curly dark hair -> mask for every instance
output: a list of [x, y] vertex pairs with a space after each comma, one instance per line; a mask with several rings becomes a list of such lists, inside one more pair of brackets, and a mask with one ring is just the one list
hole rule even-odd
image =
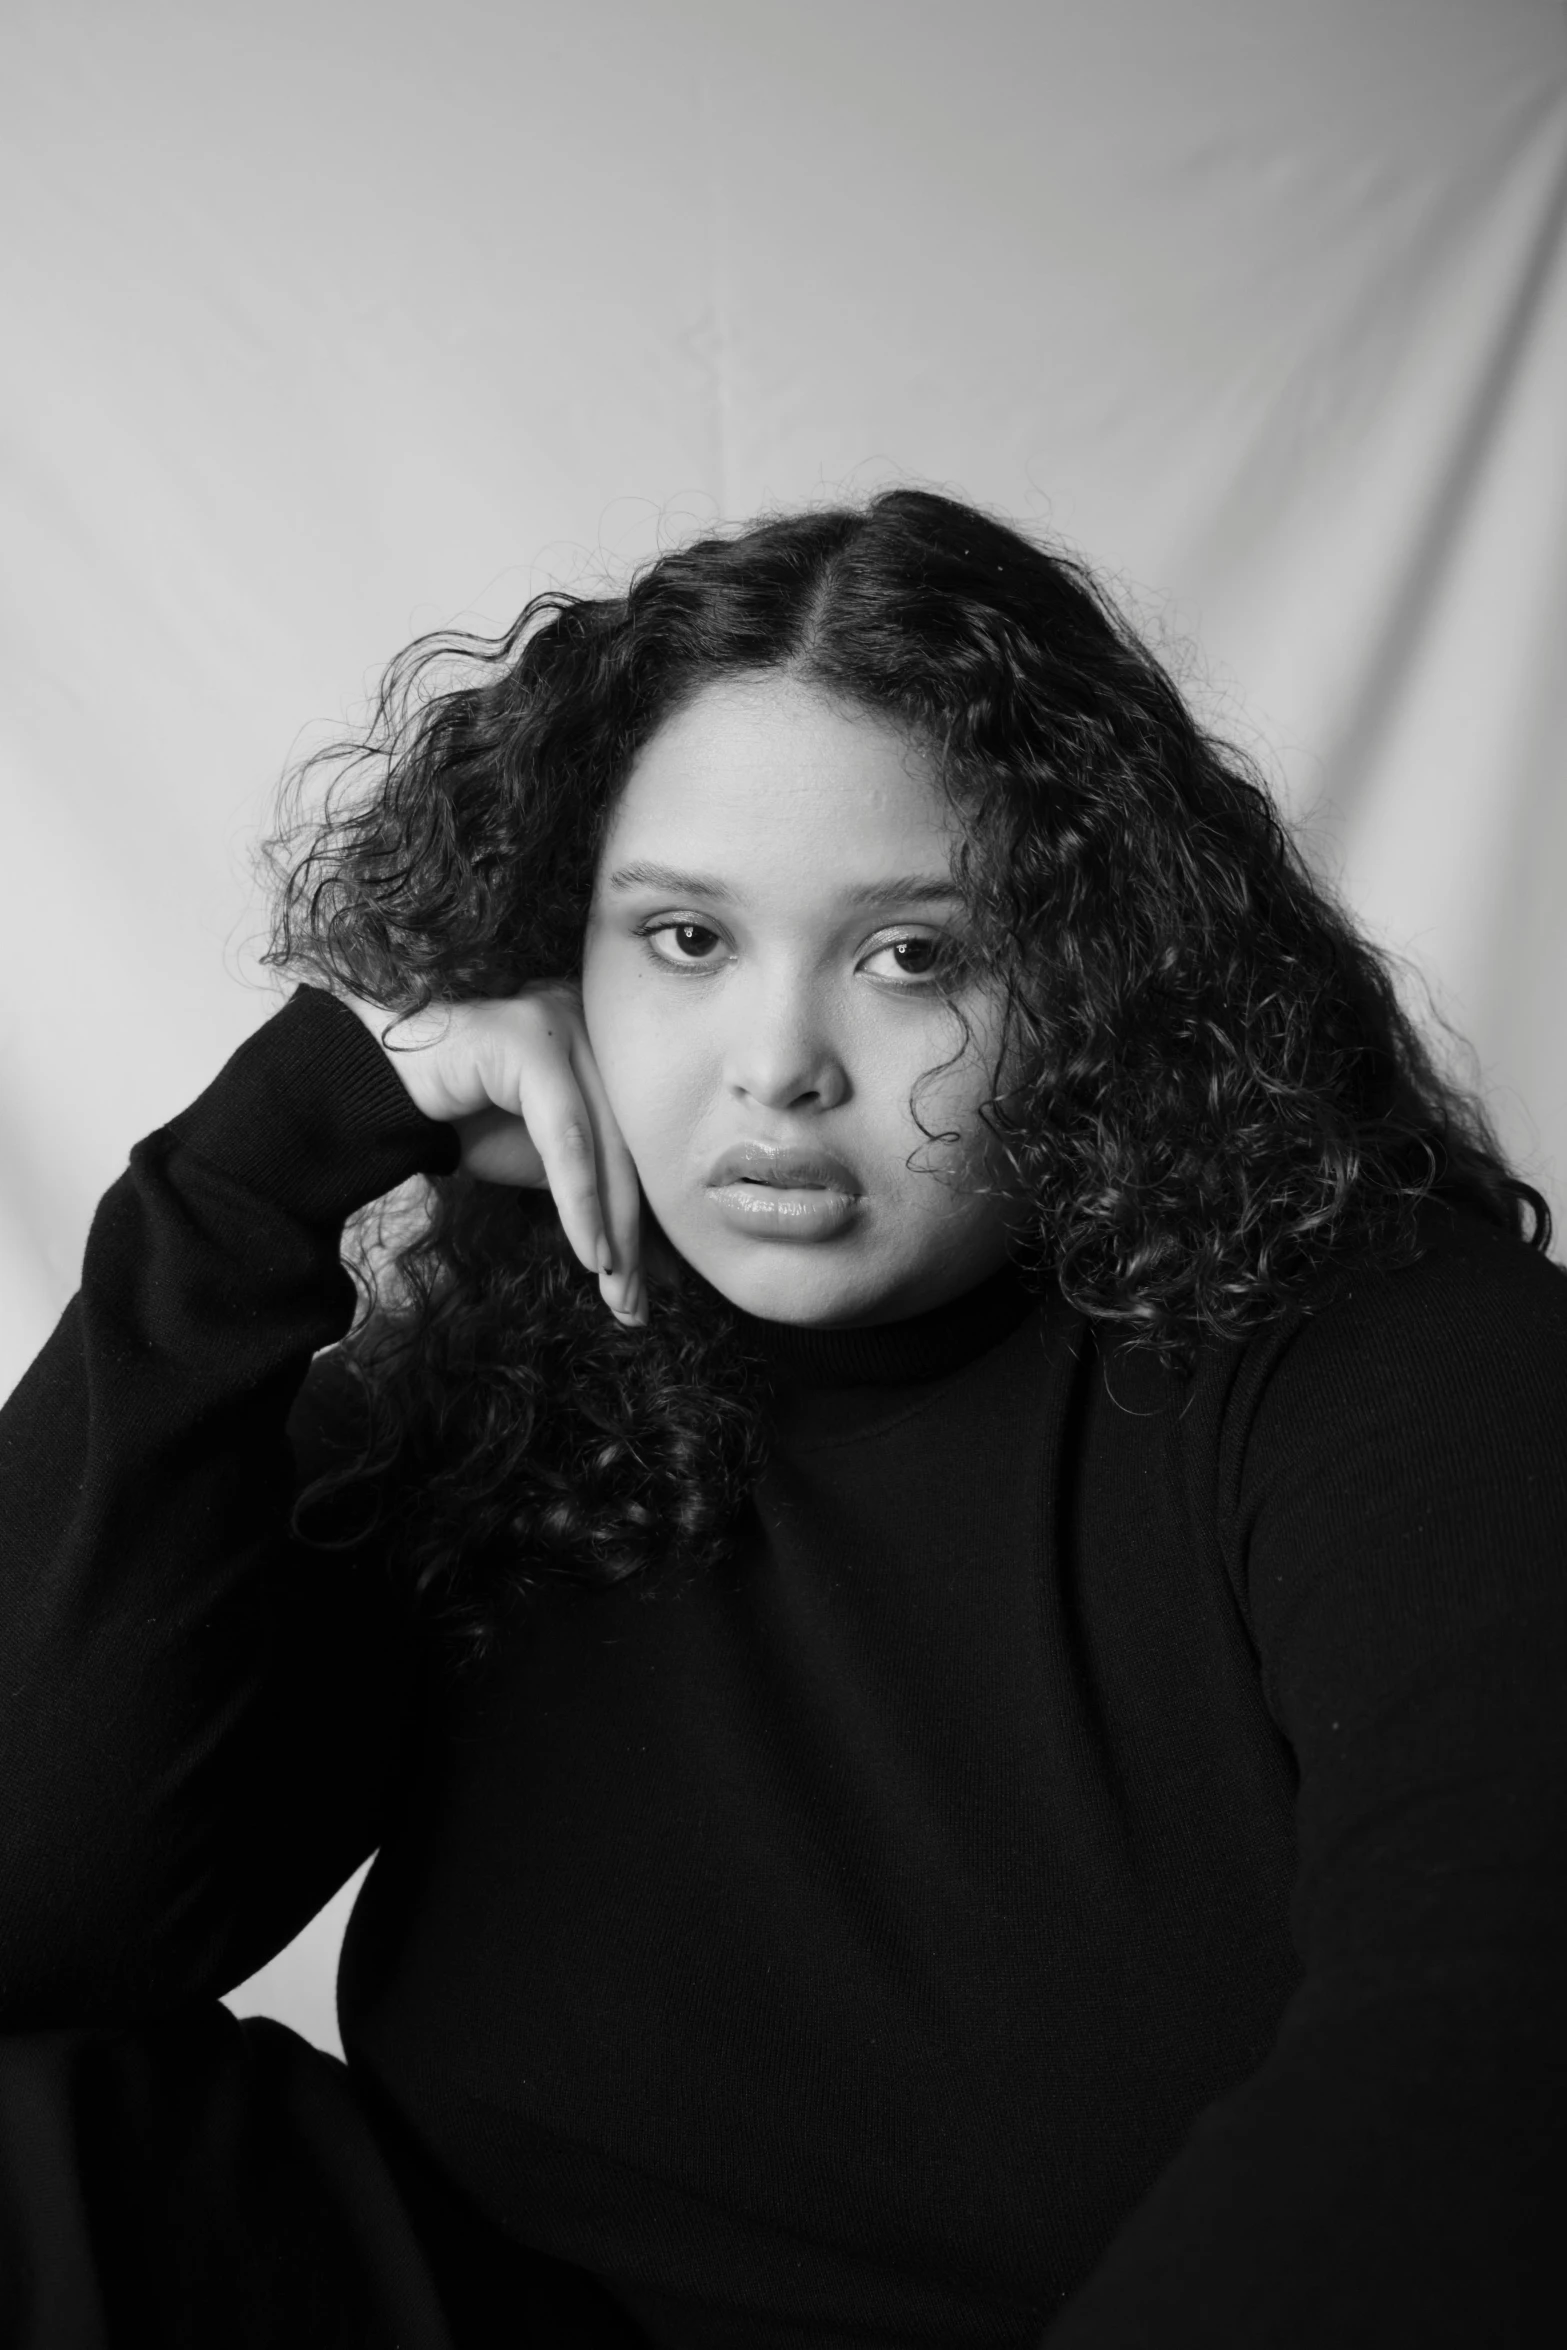
[[[1018, 1263], [1096, 1323], [1186, 1372], [1203, 1342], [1241, 1339], [1348, 1266], [1408, 1262], [1425, 1200], [1458, 1199], [1542, 1249], [1550, 1242], [1546, 1202], [1508, 1169], [1482, 1108], [1445, 1078], [1399, 999], [1390, 969], [1314, 875], [1249, 760], [1201, 730], [1176, 685], [1084, 565], [951, 498], [900, 488], [862, 506], [785, 515], [698, 539], [647, 564], [622, 593], [538, 595], [498, 640], [448, 632], [418, 640], [391, 664], [369, 729], [298, 771], [269, 854], [279, 890], [270, 962], [401, 1012], [578, 974], [597, 853], [629, 766], [660, 724], [715, 679], [783, 670], [897, 726], [928, 751], [962, 822], [954, 875], [970, 914], [972, 950], [1001, 993], [1007, 1089], [983, 1109], [1027, 1212]], [[475, 1653], [512, 1597], [554, 1571], [607, 1583], [679, 1557], [698, 1570], [718, 1559], [765, 1453], [766, 1373], [732, 1308], [698, 1275], [651, 1279], [648, 1329], [614, 1327], [543, 1195], [504, 1191], [458, 1176], [439, 1179], [383, 1264], [348, 1352], [370, 1402], [369, 1433], [348, 1482], [384, 1499], [412, 1585]]]

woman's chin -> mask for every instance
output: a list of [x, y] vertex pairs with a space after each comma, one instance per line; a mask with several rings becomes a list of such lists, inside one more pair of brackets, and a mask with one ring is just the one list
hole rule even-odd
[[759, 1319], [805, 1327], [852, 1328], [897, 1321], [916, 1315], [952, 1292], [940, 1268], [901, 1267], [893, 1271], [864, 1264], [833, 1269], [814, 1264], [808, 1271], [766, 1267], [739, 1274], [730, 1268], [722, 1278], [708, 1277], [735, 1306]]
[[[876, 1319], [878, 1301], [896, 1287], [843, 1246], [787, 1247], [738, 1237], [728, 1245], [675, 1248], [665, 1240], [678, 1268], [691, 1267], [734, 1307], [758, 1319], [808, 1326]], [[657, 1261], [649, 1263], [656, 1279]]]

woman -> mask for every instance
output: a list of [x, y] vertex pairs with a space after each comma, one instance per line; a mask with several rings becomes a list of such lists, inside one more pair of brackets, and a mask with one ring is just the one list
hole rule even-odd
[[[755, 2345], [1318, 2345], [1532, 2341], [1562, 2176], [1567, 1280], [1546, 1260], [1547, 1216], [1422, 1050], [1376, 957], [1312, 881], [1256, 782], [1212, 741], [1082, 571], [956, 502], [904, 491], [703, 541], [650, 565], [625, 596], [540, 598], [502, 641], [414, 648], [318, 813], [280, 841], [277, 962], [305, 983], [187, 1112], [140, 1146], [98, 1213], [79, 1297], [5, 1417], [4, 2100], [12, 2340]], [[338, 1982], [347, 2068], [214, 2006], [374, 1850]], [[361, 1230], [362, 1317], [339, 1257], [344, 1220], [396, 1194]]]

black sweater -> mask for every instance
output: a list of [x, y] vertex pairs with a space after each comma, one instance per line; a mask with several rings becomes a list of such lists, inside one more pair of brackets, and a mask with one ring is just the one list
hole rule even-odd
[[1167, 1379], [1007, 1272], [936, 1314], [858, 1334], [757, 1329], [780, 1369], [772, 1454], [724, 1573], [541, 1598], [474, 1678], [447, 1677], [374, 1556], [304, 1549], [286, 1531], [315, 1353], [345, 1333], [353, 1298], [337, 1252], [348, 1211], [452, 1155], [354, 1018], [307, 989], [242, 1049], [194, 1107], [140, 1145], [94, 1221], [81, 1294], [0, 1420], [0, 2024], [130, 2023], [221, 1992], [266, 1960], [373, 1849], [339, 1976], [342, 2038], [364, 2101], [479, 2213], [500, 2261], [515, 2240], [593, 2270], [659, 2341], [691, 2350], [1010, 2344], [1081, 2350], [1533, 2342], [1527, 2299], [1553, 2282], [1566, 2108], [1567, 1277], [1471, 1217], [1432, 1212], [1425, 1257]]

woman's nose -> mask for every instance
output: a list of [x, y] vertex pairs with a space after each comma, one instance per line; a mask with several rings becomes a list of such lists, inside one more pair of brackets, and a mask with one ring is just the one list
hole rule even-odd
[[740, 992], [731, 1002], [731, 1026], [726, 1042], [726, 1081], [732, 1089], [771, 1111], [802, 1106], [835, 1108], [849, 1093], [849, 1077], [826, 1009], [812, 989], [772, 984]]

